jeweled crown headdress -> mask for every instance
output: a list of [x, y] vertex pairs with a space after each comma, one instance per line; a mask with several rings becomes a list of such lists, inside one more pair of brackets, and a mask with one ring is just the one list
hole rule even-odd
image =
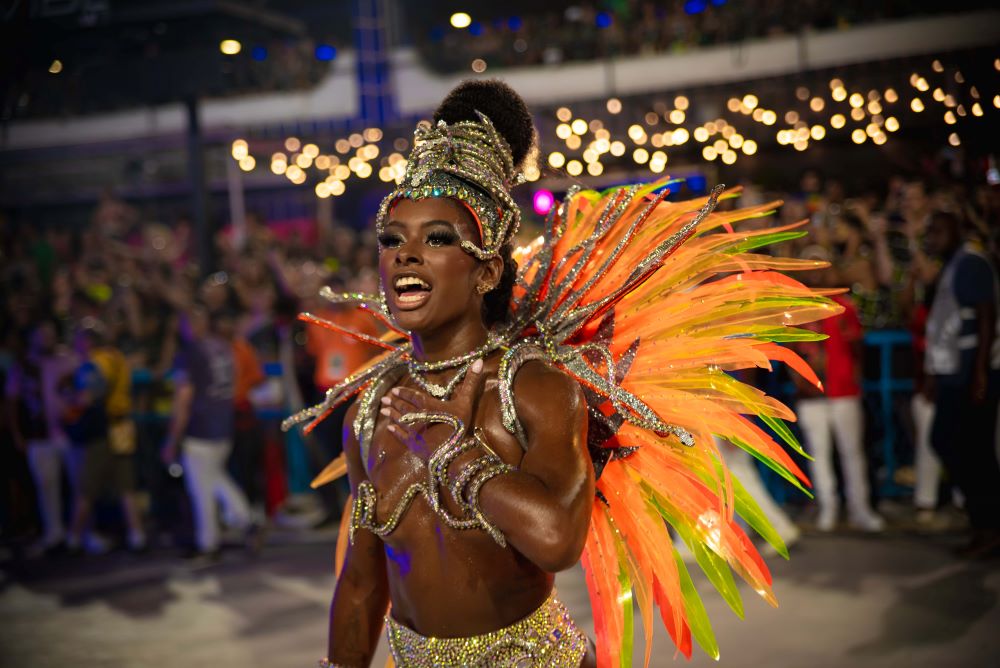
[[397, 188], [382, 200], [375, 224], [379, 230], [386, 224], [393, 205], [401, 198], [417, 200], [432, 197], [449, 197], [462, 202], [475, 218], [481, 233], [482, 245], [478, 246], [467, 239], [462, 241], [462, 248], [482, 260], [494, 257], [516, 232], [520, 222], [520, 212], [510, 193], [510, 189], [524, 181], [523, 175], [516, 170], [510, 146], [487, 116], [477, 111], [478, 121], [461, 121], [450, 124], [441, 119], [436, 125], [419, 124], [414, 133], [414, 144], [403, 179]]

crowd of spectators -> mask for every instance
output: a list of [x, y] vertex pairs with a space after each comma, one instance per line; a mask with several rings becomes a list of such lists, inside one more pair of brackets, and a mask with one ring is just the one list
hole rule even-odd
[[[108, 547], [104, 537], [119, 530], [119, 543], [139, 551], [152, 541], [187, 544], [195, 555], [215, 555], [220, 544], [217, 501], [229, 521], [250, 542], [259, 539], [259, 527], [297, 495], [339, 448], [335, 417], [316, 436], [293, 444], [277, 429], [281, 417], [310, 404], [373, 351], [340, 336], [296, 322], [295, 314], [307, 310], [358, 328], [373, 325], [353, 311], [337, 311], [318, 296], [320, 287], [372, 293], [377, 289], [376, 246], [373, 237], [337, 223], [291, 227], [249, 216], [245, 225], [220, 231], [214, 239], [214, 265], [207, 271], [196, 265], [192, 222], [182, 218], [170, 225], [150, 223], [131, 205], [107, 195], [85, 229], [40, 229], [4, 221], [0, 316], [6, 408], [1, 417], [3, 496], [0, 530], [5, 541], [38, 537], [38, 550], [100, 551]], [[850, 460], [837, 433], [853, 525], [865, 530], [880, 531], [884, 523], [870, 507], [889, 472], [877, 441], [879, 413], [861, 399], [865, 381], [878, 382], [881, 366], [861, 349], [862, 334], [881, 330], [908, 331], [913, 342], [895, 351], [892, 374], [915, 383], [893, 409], [900, 433], [894, 482], [915, 487], [916, 519], [925, 526], [939, 526], [939, 507], [952, 503], [952, 494], [938, 494], [946, 480], [962, 486], [960, 473], [944, 477], [930, 444], [936, 393], [922, 370], [926, 324], [943, 264], [928, 242], [934, 224], [944, 225], [996, 266], [1000, 197], [995, 187], [938, 186], [897, 176], [864, 192], [846, 193], [838, 182], [807, 171], [796, 189], [776, 194], [745, 183], [742, 206], [783, 198], [780, 223], [808, 220], [809, 236], [774, 247], [776, 253], [830, 260], [834, 266], [813, 284], [846, 286], [847, 319], [832, 325], [829, 346], [800, 349], [828, 385], [857, 400], [851, 420], [860, 421]], [[320, 521], [338, 518], [346, 490], [329, 485], [322, 496]], [[803, 427], [808, 449], [817, 450], [825, 414]], [[818, 399], [801, 386], [789, 396], [787, 386], [772, 389], [791, 403]], [[835, 529], [838, 517], [829, 511], [816, 522], [821, 529]], [[824, 500], [837, 504], [836, 481]], [[833, 415], [834, 430], [847, 422]], [[833, 480], [829, 466], [821, 478]]]
[[[818, 288], [847, 288], [846, 294], [832, 296], [845, 311], [814, 326], [826, 340], [794, 346], [816, 371], [823, 384], [822, 391], [797, 376], [793, 399], [804, 446], [815, 459], [809, 465], [817, 500], [816, 528], [827, 531], [838, 527], [841, 487], [850, 525], [863, 531], [881, 531], [886, 523], [872, 509], [870, 479], [887, 489], [897, 484], [913, 490], [914, 523], [923, 530], [946, 526], [939, 509], [960, 498], [973, 530], [973, 539], [958, 552], [971, 557], [1000, 553], [1000, 471], [998, 467], [997, 396], [1000, 391], [1000, 343], [997, 338], [997, 273], [1000, 245], [1000, 193], [996, 186], [950, 183], [931, 188], [925, 180], [890, 177], [884, 187], [848, 195], [840, 182], [807, 170], [797, 192], [787, 193], [779, 217], [788, 224], [806, 219], [808, 234], [772, 248], [779, 255], [831, 262], [830, 268], [801, 275], [802, 282]], [[740, 204], [762, 203], [773, 196], [749, 186]], [[896, 346], [863, 345], [867, 336], [898, 342]], [[843, 485], [838, 485], [833, 465], [833, 448], [838, 452]], [[888, 451], [884, 447], [889, 432], [900, 431]], [[945, 502], [941, 491], [956, 490]], [[903, 335], [879, 338], [879, 332]]]
[[719, 0], [628, 0], [624, 2], [596, 2], [547, 6], [542, 10], [517, 15], [480, 18], [464, 30], [435, 28], [416, 44], [430, 66], [443, 71], [467, 70], [474, 59], [483, 59], [489, 67], [523, 67], [668, 52], [682, 52], [698, 47], [792, 34], [805, 30], [835, 29], [889, 19], [986, 7], [986, 3], [972, 1], [946, 5], [929, 2], [901, 2], [865, 3], [860, 0], [793, 2], [782, 0], [749, 0], [738, 2]]
[[[106, 508], [104, 519], [120, 517], [123, 542], [134, 549], [146, 547], [149, 521], [170, 534], [180, 524], [196, 525], [195, 553], [213, 553], [219, 545], [218, 531], [212, 529], [218, 498], [232, 523], [252, 533], [294, 491], [301, 491], [314, 471], [332, 458], [331, 443], [310, 439], [300, 447], [305, 462], [287, 454], [278, 425], [281, 417], [312, 403], [367, 353], [341, 337], [303, 326], [295, 318], [301, 310], [342, 317], [318, 298], [319, 287], [372, 292], [376, 286], [374, 241], [338, 224], [325, 230], [273, 227], [251, 215], [244, 226], [222, 230], [214, 237], [214, 263], [209, 273], [199, 268], [192, 222], [183, 217], [170, 225], [145, 221], [136, 208], [109, 195], [102, 199], [86, 229], [42, 229], [4, 223], [2, 337], [6, 406], [2, 416], [5, 487], [3, 535], [41, 530], [40, 548], [100, 551], [103, 541], [93, 538], [91, 506], [101, 497], [121, 498], [123, 513]], [[344, 497], [336, 489], [323, 508], [325, 515], [337, 515]], [[191, 502], [177, 498], [176, 477], [183, 476]], [[216, 459], [197, 458], [197, 445], [205, 443]]]

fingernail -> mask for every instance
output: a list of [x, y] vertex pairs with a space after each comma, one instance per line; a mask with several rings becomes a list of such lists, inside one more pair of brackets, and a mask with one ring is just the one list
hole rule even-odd
[[399, 388], [392, 388], [391, 393], [392, 394], [396, 396], [398, 396], [400, 393]]
[[388, 408], [382, 408], [379, 412], [383, 415], [389, 416], [390, 412]]
[[473, 373], [480, 373], [483, 367], [483, 359], [477, 359], [470, 368]]
[[387, 405], [391, 404], [391, 400], [387, 397], [383, 396], [381, 399], [381, 403], [385, 405]]

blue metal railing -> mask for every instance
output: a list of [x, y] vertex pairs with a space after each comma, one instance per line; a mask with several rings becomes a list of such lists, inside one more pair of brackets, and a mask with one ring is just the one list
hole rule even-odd
[[912, 334], [905, 330], [876, 330], [866, 334], [864, 340], [866, 346], [878, 348], [879, 376], [877, 380], [864, 381], [863, 388], [867, 394], [879, 396], [881, 421], [883, 426], [882, 441], [883, 462], [885, 470], [885, 476], [881, 483], [880, 493], [884, 496], [897, 496], [906, 489], [896, 484], [895, 473], [898, 467], [896, 453], [897, 430], [894, 415], [894, 395], [901, 393], [913, 393], [915, 386], [913, 378], [896, 378], [893, 374], [893, 350], [901, 346], [912, 347]]

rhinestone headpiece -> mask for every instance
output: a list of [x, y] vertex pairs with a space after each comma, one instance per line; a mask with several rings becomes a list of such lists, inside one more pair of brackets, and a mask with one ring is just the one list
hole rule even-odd
[[415, 130], [414, 144], [402, 182], [381, 203], [376, 222], [379, 232], [385, 224], [394, 204], [401, 198], [416, 200], [431, 197], [447, 197], [457, 199], [466, 205], [478, 223], [482, 239], [482, 247], [463, 239], [462, 248], [482, 260], [496, 256], [500, 249], [517, 232], [521, 214], [510, 193], [510, 189], [524, 181], [523, 174], [515, 171], [511, 150], [508, 144], [485, 115], [477, 111], [478, 121], [461, 121], [449, 124], [442, 120], [434, 126], [422, 122]]

